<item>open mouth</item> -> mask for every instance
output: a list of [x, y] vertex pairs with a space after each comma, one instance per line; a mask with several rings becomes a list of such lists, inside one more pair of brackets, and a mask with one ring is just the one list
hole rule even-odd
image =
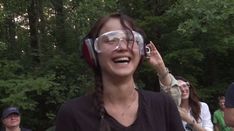
[[119, 58], [115, 58], [113, 59], [114, 63], [123, 63], [128, 64], [129, 63], [131, 59], [128, 57], [117, 57]]

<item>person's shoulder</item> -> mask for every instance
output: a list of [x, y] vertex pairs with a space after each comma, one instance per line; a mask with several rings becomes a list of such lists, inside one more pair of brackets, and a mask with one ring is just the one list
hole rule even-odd
[[145, 109], [150, 110], [153, 114], [157, 112], [161, 112], [162, 114], [162, 112], [169, 113], [175, 110], [177, 110], [176, 104], [175, 103], [171, 97], [167, 94], [163, 92], [159, 92], [147, 91], [144, 90], [139, 92], [140, 95], [138, 96], [142, 97], [139, 99], [141, 100], [140, 102], [144, 108]]
[[200, 101], [200, 105], [203, 106], [207, 106], [209, 105], [205, 102]]
[[162, 97], [163, 95], [163, 93], [161, 92], [157, 92], [146, 90], [139, 90], [139, 91], [144, 97], [153, 98], [158, 97]]
[[72, 105], [77, 104], [75, 105], [79, 104], [77, 105], [82, 104], [80, 105], [85, 104], [88, 103], [86, 102], [92, 101], [92, 95], [83, 95], [85, 96], [80, 96], [66, 101], [64, 104], [65, 105]]
[[220, 109], [218, 109], [214, 111], [214, 115], [219, 114], [220, 113]]
[[234, 82], [232, 82], [229, 86], [227, 90], [227, 92], [231, 92], [234, 93]]
[[62, 105], [60, 109], [61, 110], [66, 110], [70, 111], [74, 109], [79, 109], [83, 110], [82, 109], [92, 105], [93, 103], [92, 95], [86, 95], [78, 97], [68, 100], [63, 104]]
[[201, 112], [208, 113], [206, 112], [210, 112], [208, 104], [204, 102], [200, 102], [201, 107], [200, 105], [201, 111]]
[[145, 101], [150, 101], [153, 102], [151, 101], [159, 103], [164, 103], [166, 101], [170, 100], [170, 96], [163, 92], [158, 92], [143, 90], [138, 91], [140, 92], [140, 95], [141, 93]]

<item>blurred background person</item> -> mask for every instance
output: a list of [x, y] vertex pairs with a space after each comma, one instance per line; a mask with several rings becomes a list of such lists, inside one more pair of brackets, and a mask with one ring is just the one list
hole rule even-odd
[[183, 124], [185, 131], [213, 131], [213, 124], [211, 120], [211, 114], [208, 105], [205, 103], [200, 101], [195, 89], [189, 81], [184, 78], [180, 76], [178, 76], [174, 78], [176, 78], [178, 82], [178, 85], [181, 91], [181, 103], [179, 107], [180, 116], [181, 116]]
[[222, 95], [218, 97], [219, 106], [219, 110], [218, 108], [214, 113], [213, 118], [214, 127], [215, 131], [231, 131], [231, 128], [226, 125], [224, 120], [224, 116], [225, 104], [224, 105], [225, 101], [225, 97], [226, 96]]
[[9, 107], [3, 110], [1, 118], [3, 127], [1, 130], [2, 131], [32, 131], [29, 129], [23, 128], [20, 126], [21, 118], [19, 110], [17, 107]]

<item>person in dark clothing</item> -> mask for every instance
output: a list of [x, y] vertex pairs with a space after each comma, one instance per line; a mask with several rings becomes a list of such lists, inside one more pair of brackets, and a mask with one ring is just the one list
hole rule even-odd
[[[145, 45], [143, 37], [143, 31], [136, 27], [132, 19], [124, 14], [115, 13], [103, 17], [97, 21], [91, 30], [85, 38], [83, 44], [83, 55], [85, 59], [95, 72], [95, 93], [83, 96], [67, 101], [61, 106], [56, 118], [56, 131], [137, 131], [184, 131], [176, 104], [170, 96], [164, 92], [155, 92], [140, 90], [137, 86], [134, 80], [134, 74], [143, 59], [146, 58], [150, 64], [157, 73], [161, 84], [165, 87], [172, 87], [172, 80], [174, 77], [170, 74], [154, 44], [151, 41], [149, 44]], [[173, 93], [172, 97], [176, 95]]]
[[224, 119], [227, 125], [233, 128], [234, 128], [234, 82], [232, 82], [229, 86], [225, 94], [225, 103], [226, 109], [224, 111]]
[[2, 127], [1, 131], [31, 131], [31, 129], [27, 129], [20, 126], [21, 118], [19, 110], [17, 107], [9, 107], [5, 109], [4, 109], [2, 113], [1, 120], [2, 120], [3, 128]]

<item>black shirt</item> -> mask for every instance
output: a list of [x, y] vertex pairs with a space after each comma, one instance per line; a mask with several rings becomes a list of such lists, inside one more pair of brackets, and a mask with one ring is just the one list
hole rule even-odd
[[[184, 131], [182, 124], [182, 122], [175, 104], [171, 97], [166, 94], [162, 92], [155, 92], [138, 90], [139, 96], [139, 104], [137, 117], [134, 123], [130, 126], [126, 127], [122, 125], [112, 117], [108, 113], [105, 117], [111, 127], [111, 131]], [[56, 131], [98, 131], [99, 129], [100, 120], [99, 111], [95, 110], [93, 97], [90, 95], [84, 96], [77, 98], [71, 100], [62, 105], [57, 115], [56, 126]]]

